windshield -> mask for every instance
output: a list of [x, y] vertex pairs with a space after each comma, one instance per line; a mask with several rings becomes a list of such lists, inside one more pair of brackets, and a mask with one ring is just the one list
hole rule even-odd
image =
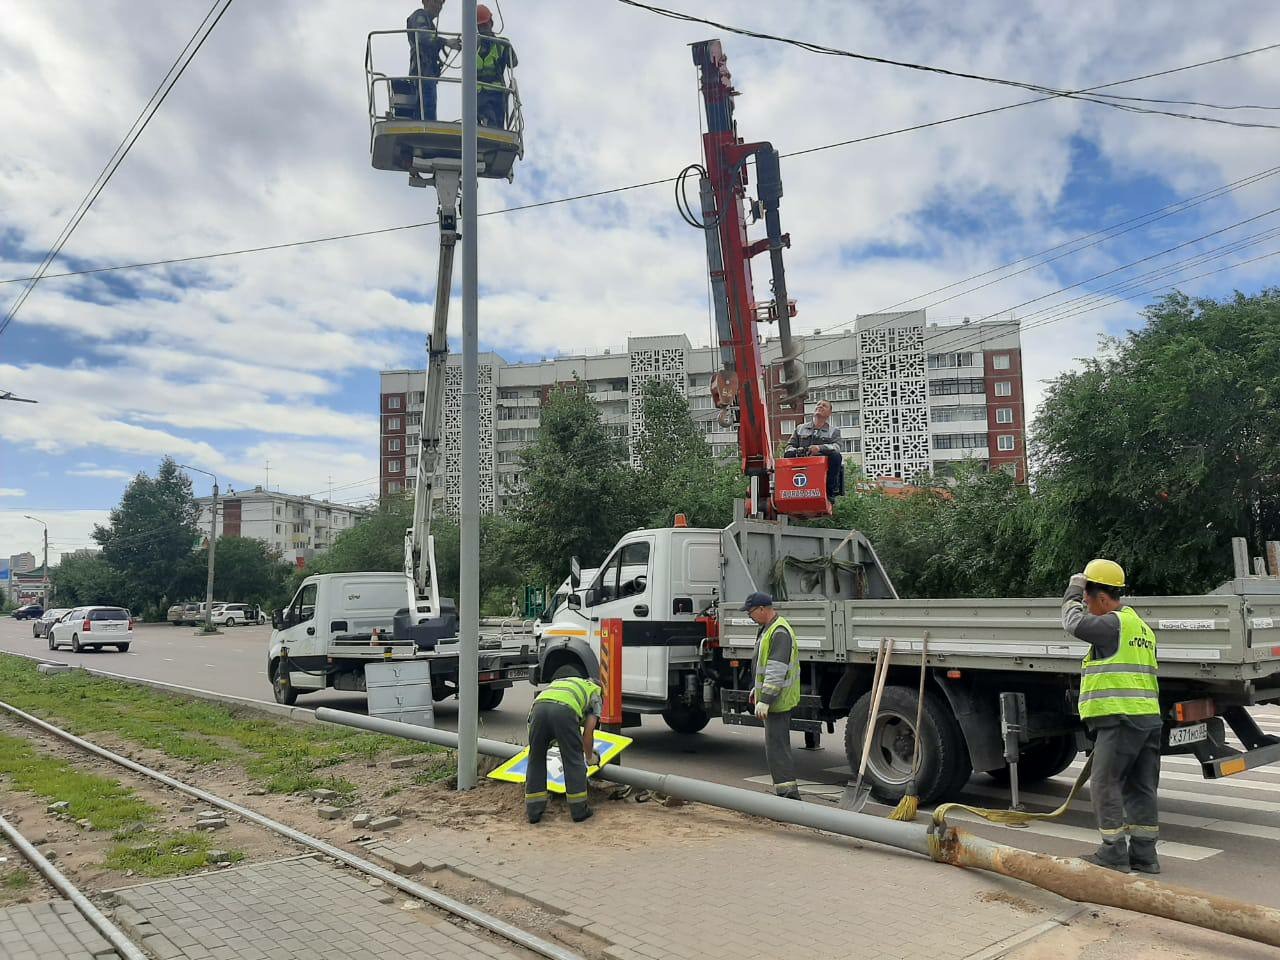
[[92, 621], [121, 621], [130, 619], [129, 611], [122, 608], [98, 608], [87, 611], [85, 619]]

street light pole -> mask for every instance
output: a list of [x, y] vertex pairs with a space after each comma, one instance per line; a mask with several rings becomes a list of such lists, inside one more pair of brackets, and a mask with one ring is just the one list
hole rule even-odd
[[458, 728], [457, 787], [461, 791], [475, 787], [477, 777], [479, 606], [479, 438], [477, 184], [478, 167], [477, 0], [462, 0], [462, 171], [461, 197], [462, 207], [462, 418], [461, 509], [459, 583], [460, 646], [458, 684]]
[[43, 533], [43, 604], [47, 609], [50, 599], [50, 590], [48, 546], [48, 527], [47, 523], [40, 519], [29, 515], [24, 515], [25, 518], [41, 524], [44, 528]]
[[181, 468], [201, 473], [210, 477], [213, 482], [210, 527], [209, 533], [206, 594], [205, 631], [211, 633], [214, 629], [212, 619], [217, 517], [219, 490], [217, 479], [213, 473], [183, 464], [177, 464]]

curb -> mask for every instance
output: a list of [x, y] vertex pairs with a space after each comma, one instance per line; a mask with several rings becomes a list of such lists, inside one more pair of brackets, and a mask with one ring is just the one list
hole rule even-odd
[[89, 667], [71, 665], [44, 657], [1, 650], [0, 655], [16, 657], [41, 664], [48, 664], [80, 670], [94, 676], [146, 686], [163, 692], [196, 698], [231, 706], [254, 710], [305, 723], [318, 723], [311, 708], [284, 705], [269, 701], [264, 701], [128, 675], [124, 675]]
[[1012, 950], [1025, 945], [1061, 927], [1067, 926], [1078, 917], [1090, 909], [1088, 905], [1071, 904], [1050, 919], [1004, 939], [963, 958], [963, 960], [997, 960], [1008, 955]]

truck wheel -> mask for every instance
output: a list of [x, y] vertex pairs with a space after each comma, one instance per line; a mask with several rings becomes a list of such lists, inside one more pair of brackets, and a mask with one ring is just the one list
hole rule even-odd
[[577, 662], [563, 665], [554, 672], [551, 678], [551, 681], [568, 678], [586, 678], [586, 672]]
[[[866, 772], [873, 797], [883, 803], [896, 804], [905, 794], [911, 774], [913, 751], [917, 734], [915, 727], [918, 702], [916, 689], [903, 686], [889, 686], [883, 691]], [[932, 803], [959, 792], [972, 772], [963, 733], [944, 702], [926, 693], [921, 736], [920, 772], [916, 781], [917, 793], [922, 803]], [[846, 724], [845, 747], [850, 766], [856, 776], [873, 696], [868, 691], [854, 704]]]
[[[1020, 786], [1031, 785], [1054, 777], [1066, 770], [1074, 760], [1078, 753], [1075, 737], [1069, 734], [1030, 744], [1022, 753], [1018, 766]], [[988, 776], [998, 783], [1007, 785], [1011, 779], [1008, 766], [986, 772]]]
[[291, 706], [297, 703], [298, 694], [295, 688], [288, 682], [287, 677], [280, 671], [280, 665], [277, 660], [272, 666], [271, 677], [274, 698], [277, 703]]
[[700, 706], [691, 706], [684, 704], [678, 704], [670, 707], [662, 713], [663, 719], [672, 730], [678, 733], [689, 735], [698, 733], [707, 726], [710, 720], [709, 714]]
[[505, 692], [505, 688], [488, 686], [480, 688], [479, 693], [478, 706], [481, 711], [491, 711], [496, 709], [501, 703], [504, 697]]

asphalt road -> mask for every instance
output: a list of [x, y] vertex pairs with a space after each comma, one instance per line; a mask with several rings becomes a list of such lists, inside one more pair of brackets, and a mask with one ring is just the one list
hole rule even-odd
[[[1161, 791], [1163, 878], [1173, 882], [1280, 908], [1280, 767], [1252, 771], [1226, 780], [1204, 781], [1191, 759], [1170, 757], [1163, 764]], [[139, 625], [130, 652], [73, 653], [64, 649], [50, 655], [44, 640], [33, 639], [29, 622], [0, 619], [0, 651], [42, 656], [124, 675], [161, 681], [254, 699], [271, 700], [271, 689], [264, 670], [270, 627], [240, 627], [209, 638], [196, 636], [192, 628]], [[760, 730], [712, 724], [697, 736], [672, 733], [659, 717], [646, 717], [641, 728], [624, 731], [636, 740], [625, 756], [625, 763], [644, 769], [676, 773], [742, 787], [764, 789], [768, 781]], [[997, 841], [1056, 855], [1079, 855], [1097, 843], [1087, 799], [1057, 822], [1016, 829], [965, 823], [976, 832]], [[843, 730], [841, 725], [815, 750], [801, 749], [795, 737], [797, 768], [808, 800], [832, 803], [850, 774], [843, 748]], [[481, 735], [497, 739], [522, 740], [534, 688], [522, 682], [508, 691], [499, 709], [481, 715]], [[1023, 800], [1030, 810], [1055, 808], [1067, 794], [1078, 770], [1075, 766], [1059, 777], [1025, 789]], [[977, 806], [1008, 806], [1008, 794], [984, 775], [972, 778], [962, 800]], [[327, 706], [364, 711], [364, 696], [328, 692], [301, 697], [299, 706]], [[1271, 706], [1254, 711], [1266, 731], [1280, 736], [1280, 709]], [[441, 728], [456, 729], [456, 700], [436, 704], [436, 719]], [[871, 803], [866, 811], [883, 815], [887, 809]]]

